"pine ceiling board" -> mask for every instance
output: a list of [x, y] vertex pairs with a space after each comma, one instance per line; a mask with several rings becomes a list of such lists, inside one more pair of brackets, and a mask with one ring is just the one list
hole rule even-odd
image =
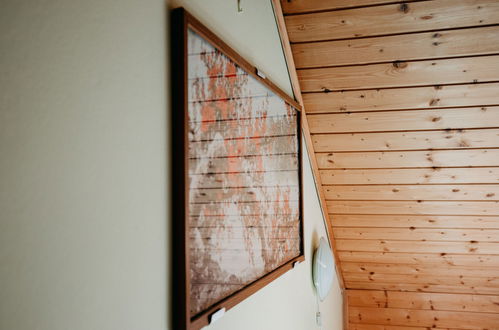
[[349, 306], [362, 307], [373, 307], [396, 308], [431, 310], [471, 312], [499, 313], [499, 296], [491, 295], [467, 295], [453, 294], [431, 293], [421, 293], [411, 292], [406, 293], [391, 291], [386, 292], [374, 290], [365, 291], [361, 290], [347, 290]]
[[454, 266], [498, 268], [499, 266], [499, 255], [484, 255], [462, 254], [430, 253], [398, 253], [376, 252], [363, 252], [343, 251], [339, 253], [341, 262], [379, 263], [384, 264], [389, 263], [393, 265], [402, 265], [407, 264], [419, 266], [420, 265], [435, 266]]
[[[351, 330], [428, 330], [428, 327], [414, 327], [408, 326], [410, 327], [402, 326], [388, 326], [384, 325], [364, 324], [356, 324], [350, 323], [348, 329]], [[431, 330], [454, 330], [452, 329], [448, 329], [434, 328]]]
[[421, 241], [425, 240], [432, 241], [462, 241], [467, 242], [471, 241], [488, 242], [499, 242], [499, 229], [467, 229], [418, 228], [414, 227], [402, 228], [391, 228], [387, 227], [381, 228], [362, 227], [364, 228], [354, 227], [334, 227], [333, 231], [337, 239], [369, 239], [392, 240]]
[[[365, 291], [352, 289], [346, 291], [348, 302], [348, 306], [361, 307], [375, 307], [382, 308], [380, 307], [388, 308], [388, 293], [384, 291], [375, 290], [371, 290]], [[402, 308], [407, 308], [409, 307], [403, 306]]]
[[461, 329], [474, 329], [479, 330], [496, 328], [499, 323], [499, 314], [495, 313], [470, 313], [456, 312], [401, 309], [370, 308], [364, 307], [352, 307], [349, 308], [349, 319], [351, 323], [358, 323], [396, 325], [408, 325], [445, 328], [446, 327]]
[[[339, 1], [294, 0], [281, 2], [287, 13], [286, 22], [307, 116], [326, 203], [347, 289], [382, 290], [381, 300], [393, 291], [401, 292], [393, 306], [363, 306], [395, 311], [394, 317], [375, 312], [375, 319], [358, 321], [351, 319], [351, 329], [364, 330], [405, 330], [424, 328], [461, 329], [493, 329], [489, 321], [476, 318], [473, 314], [494, 315], [492, 324], [497, 324], [497, 305], [484, 305], [469, 298], [471, 294], [499, 295], [499, 101], [499, 2], [495, 0], [441, 0], [388, 3], [382, 0]], [[465, 299], [434, 296], [441, 304], [427, 298], [416, 299], [415, 292], [461, 293], [469, 296]], [[404, 301], [403, 293], [414, 293]]]
[[448, 200], [480, 200], [499, 201], [499, 184], [497, 185], [396, 185], [354, 186], [348, 185], [324, 186], [325, 195], [327, 200], [363, 200], [367, 201], [372, 200], [439, 200], [443, 201]]
[[450, 273], [445, 276], [439, 275], [435, 276], [422, 274], [418, 275], [410, 274], [382, 274], [384, 273], [366, 274], [352, 273], [344, 272], [345, 281], [357, 281], [385, 283], [394, 283], [423, 284], [446, 285], [451, 285], [461, 287], [471, 287], [475, 286], [482, 287], [499, 288], [499, 279], [497, 276], [479, 277], [466, 276], [455, 272]]
[[307, 113], [341, 113], [365, 111], [397, 110], [412, 109], [426, 109], [462, 106], [476, 106], [499, 105], [499, 83], [482, 83], [480, 84], [448, 85], [437, 85], [429, 87], [395, 88], [389, 89], [350, 91], [308, 93], [303, 95]]
[[416, 253], [441, 253], [464, 254], [473, 254], [477, 255], [486, 254], [499, 255], [499, 247], [497, 243], [465, 242], [450, 242], [428, 241], [399, 241], [377, 240], [350, 240], [342, 239], [337, 241], [337, 245], [338, 251], [353, 251], [376, 252], [393, 252]]
[[401, 35], [359, 39], [294, 44], [292, 48], [297, 69], [320, 67], [352, 65], [397, 61], [401, 59], [407, 60], [419, 60], [493, 54], [499, 54], [499, 45], [497, 41], [499, 37], [499, 26], [475, 28]]
[[348, 289], [378, 290], [410, 292], [455, 293], [472, 294], [499, 295], [499, 288], [492, 287], [464, 286], [443, 285], [429, 284], [399, 283], [375, 283], [371, 281], [366, 282], [358, 281], [346, 281], [345, 284]]
[[368, 151], [386, 151], [409, 150], [424, 150], [482, 148], [491, 148], [499, 146], [499, 129], [475, 129], [473, 130], [450, 130], [410, 132], [389, 132], [326, 134], [316, 134], [312, 136], [314, 147], [316, 152]]
[[499, 296], [493, 295], [463, 295], [449, 294], [427, 293], [410, 293], [405, 295], [400, 292], [388, 292], [388, 307], [401, 308], [421, 309], [430, 310], [441, 310], [469, 312], [499, 313]]
[[464, 84], [497, 81], [499, 75], [498, 56], [483, 56], [478, 60], [474, 57], [417, 61], [406, 61], [378, 64], [372, 64], [356, 66], [304, 69], [298, 70], [298, 75], [302, 92], [336, 91], [358, 89], [370, 89], [400, 87], [437, 85], [448, 84]]
[[356, 113], [344, 114], [320, 114], [308, 115], [311, 134], [332, 133], [376, 132], [393, 131], [428, 130], [445, 130], [450, 133], [454, 130], [476, 128], [495, 128], [499, 127], [499, 107], [494, 107], [455, 108], [450, 109], [416, 110], [412, 110], [392, 112], [388, 111], [382, 112]]
[[331, 170], [320, 170], [323, 185], [343, 185], [350, 184], [354, 185], [377, 184], [476, 184], [480, 184], [499, 183], [499, 168], [495, 167], [487, 168], [462, 168], [408, 169], [367, 169]]
[[[398, 0], [281, 0], [282, 7], [284, 14], [294, 14], [310, 12], [329, 10], [335, 10], [347, 8], [364, 6], [371, 5], [389, 4], [391, 3], [398, 2]], [[419, 1], [417, 0], [404, 0], [406, 2]]]
[[291, 43], [352, 38], [361, 37], [444, 29], [473, 26], [480, 26], [499, 23], [499, 3], [494, 0], [436, 0], [402, 4], [395, 4], [346, 10], [286, 16], [286, 25]]
[[[357, 227], [384, 228], [388, 227], [393, 228], [459, 228], [484, 229], [499, 229], [499, 216], [473, 216], [455, 215], [451, 216], [431, 215], [389, 215], [357, 214], [355, 215], [350, 214], [346, 215], [334, 215], [332, 219], [332, 227]], [[427, 186], [431, 188], [433, 186]]]
[[467, 149], [459, 150], [398, 151], [364, 152], [334, 153], [316, 153], [319, 169], [358, 168], [412, 168], [425, 167], [430, 168], [439, 167], [462, 167], [485, 166], [499, 166], [499, 149]]
[[375, 274], [382, 275], [382, 274], [399, 275], [419, 275], [427, 277], [430, 276], [441, 276], [445, 277], [452, 273], [459, 278], [474, 277], [479, 277], [492, 278], [496, 277], [499, 270], [498, 268], [486, 267], [465, 267], [441, 265], [442, 266], [430, 265], [399, 265], [370, 263], [354, 263], [342, 262], [342, 268], [345, 273], [368, 275], [371, 276]]
[[327, 206], [330, 214], [411, 214], [434, 215], [499, 215], [499, 202], [495, 201], [426, 201], [422, 200], [418, 201], [395, 201], [391, 200], [389, 201], [328, 201]]

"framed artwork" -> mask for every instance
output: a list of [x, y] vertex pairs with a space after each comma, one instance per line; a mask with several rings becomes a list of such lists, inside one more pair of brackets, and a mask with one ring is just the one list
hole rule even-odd
[[266, 77], [182, 8], [174, 10], [172, 18], [173, 124], [173, 215], [173, 276], [175, 329], [198, 329], [213, 321], [227, 310], [257, 291], [304, 259], [303, 239], [302, 182], [300, 105], [269, 81]]

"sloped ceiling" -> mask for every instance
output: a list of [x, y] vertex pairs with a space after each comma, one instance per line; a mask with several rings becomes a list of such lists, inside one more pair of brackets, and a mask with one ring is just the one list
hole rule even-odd
[[499, 0], [434, 0], [430, 1], [338, 0], [282, 0], [281, 4], [296, 67], [331, 227], [349, 302], [350, 329], [417, 329], [436, 328], [475, 329], [499, 329]]

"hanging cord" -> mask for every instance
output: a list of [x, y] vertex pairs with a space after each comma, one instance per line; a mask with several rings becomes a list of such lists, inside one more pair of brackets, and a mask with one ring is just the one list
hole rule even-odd
[[322, 330], [322, 321], [320, 309], [320, 304], [318, 294], [315, 294], [316, 298], [317, 311], [316, 314], [316, 323], [318, 326], [320, 330]]

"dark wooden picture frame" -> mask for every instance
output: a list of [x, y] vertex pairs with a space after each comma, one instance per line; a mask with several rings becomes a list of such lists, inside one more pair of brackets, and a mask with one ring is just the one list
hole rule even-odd
[[[173, 202], [173, 302], [173, 317], [174, 329], [198, 329], [210, 323], [213, 315], [219, 311], [229, 309], [259, 290], [292, 268], [298, 263], [304, 260], [303, 221], [302, 145], [300, 105], [294, 100], [272, 83], [253, 66], [182, 8], [177, 8], [172, 13], [172, 36], [171, 40], [172, 60], [172, 106], [173, 160], [172, 164]], [[298, 172], [299, 244], [299, 254], [252, 282], [193, 316], [191, 316], [190, 301], [191, 290], [190, 277], [189, 216], [189, 161], [188, 74], [188, 55], [187, 48], [189, 30], [193, 31], [204, 39], [219, 52], [226, 56], [249, 75], [256, 80], [281, 99], [296, 112]]]

